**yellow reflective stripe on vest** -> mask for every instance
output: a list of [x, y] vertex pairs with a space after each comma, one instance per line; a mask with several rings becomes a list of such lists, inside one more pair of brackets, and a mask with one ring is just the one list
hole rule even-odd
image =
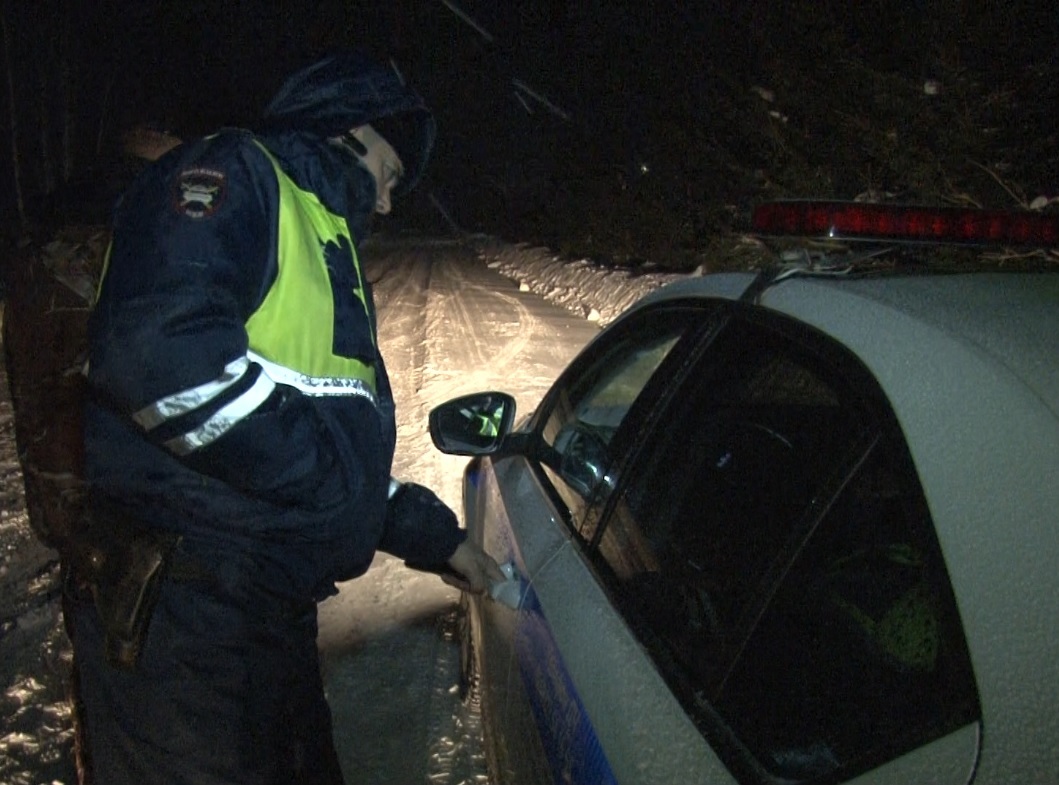
[[[362, 395], [375, 401], [376, 379], [374, 366], [355, 358], [333, 354], [335, 322], [334, 297], [323, 250], [326, 243], [343, 244], [350, 249], [358, 286], [355, 293], [361, 304], [370, 330], [371, 318], [365, 292], [363, 276], [348, 226], [344, 218], [328, 211], [314, 194], [300, 188], [289, 178], [269, 151], [255, 139], [276, 170], [279, 195], [279, 216], [276, 278], [261, 304], [246, 323], [251, 358], [259, 361], [277, 383], [293, 384], [308, 395]], [[371, 344], [376, 345], [376, 336], [371, 334]]]

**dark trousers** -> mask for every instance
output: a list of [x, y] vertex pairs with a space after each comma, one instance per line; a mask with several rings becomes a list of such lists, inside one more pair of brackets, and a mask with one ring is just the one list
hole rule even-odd
[[209, 584], [166, 580], [135, 670], [121, 670], [106, 662], [99, 618], [91, 601], [76, 598], [67, 603], [94, 782], [104, 785], [143, 785], [150, 782], [171, 785], [341, 785], [342, 777], [333, 744], [330, 712], [324, 697], [316, 645], [316, 603], [295, 608], [264, 597], [258, 608], [237, 603]]

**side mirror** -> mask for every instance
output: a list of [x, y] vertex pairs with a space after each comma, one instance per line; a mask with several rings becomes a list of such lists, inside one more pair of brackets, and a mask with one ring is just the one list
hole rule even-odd
[[608, 445], [614, 429], [607, 429], [576, 421], [562, 427], [556, 437], [553, 449], [561, 456], [559, 463], [559, 474], [585, 498], [591, 497], [604, 482], [609, 486], [608, 490], [613, 490], [613, 481], [606, 473], [611, 462], [608, 449]]
[[498, 392], [482, 392], [451, 400], [433, 409], [429, 415], [429, 428], [432, 439], [437, 449], [446, 454], [475, 456], [496, 453], [512, 429], [516, 407], [514, 398], [509, 394]]

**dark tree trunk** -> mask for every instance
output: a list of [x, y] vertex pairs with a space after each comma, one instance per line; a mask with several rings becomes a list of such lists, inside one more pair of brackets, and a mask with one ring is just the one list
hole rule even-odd
[[[42, 541], [59, 550], [65, 573], [67, 543], [86, 521], [83, 470], [82, 409], [86, 382], [81, 372], [85, 357], [88, 314], [102, 265], [107, 235], [103, 229], [66, 229], [45, 246], [28, 245], [3, 263], [7, 296], [3, 312], [3, 346], [14, 413], [16, 443], [24, 480], [27, 513], [33, 530]], [[70, 700], [74, 715], [75, 759], [80, 785], [92, 785], [91, 765], [88, 756], [75, 669], [69, 681]]]

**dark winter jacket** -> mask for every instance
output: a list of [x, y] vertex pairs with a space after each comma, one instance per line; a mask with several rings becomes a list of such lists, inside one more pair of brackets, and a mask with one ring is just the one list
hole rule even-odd
[[[108, 265], [90, 323], [88, 380], [92, 393], [85, 424], [86, 471], [96, 505], [184, 535], [184, 548], [210, 569], [252, 571], [255, 583], [282, 597], [320, 597], [333, 591], [333, 583], [363, 573], [378, 547], [406, 559], [438, 563], [450, 556], [462, 534], [419, 532], [386, 515], [386, 497], [395, 440], [393, 398], [376, 344], [374, 305], [353, 248], [364, 236], [375, 202], [375, 182], [345, 149], [326, 140], [364, 122], [391, 124], [409, 177], [418, 177], [433, 142], [433, 122], [423, 103], [394, 70], [343, 54], [326, 60], [290, 78], [269, 106], [260, 133], [231, 130], [176, 148], [143, 173], [118, 205]], [[303, 385], [274, 373], [255, 349], [247, 323], [260, 315], [275, 288], [281, 259], [294, 266], [300, 254], [277, 252], [278, 241], [297, 232], [281, 229], [280, 214], [294, 202], [349, 229], [345, 236], [308, 238], [325, 282], [271, 322], [270, 333], [289, 343], [358, 369], [325, 384], [303, 372]], [[333, 308], [334, 319], [321, 329], [316, 313]]]

